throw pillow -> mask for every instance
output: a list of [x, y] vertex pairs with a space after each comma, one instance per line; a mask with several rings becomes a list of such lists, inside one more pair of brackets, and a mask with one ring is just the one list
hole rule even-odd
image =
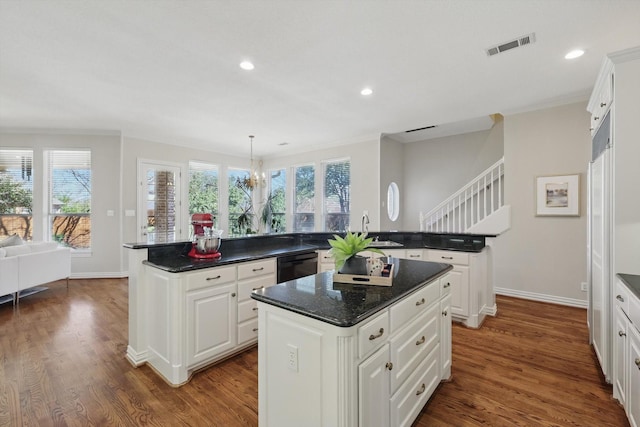
[[22, 245], [23, 243], [22, 239], [16, 234], [14, 234], [9, 237], [5, 239], [0, 241], [0, 247], [5, 247]]

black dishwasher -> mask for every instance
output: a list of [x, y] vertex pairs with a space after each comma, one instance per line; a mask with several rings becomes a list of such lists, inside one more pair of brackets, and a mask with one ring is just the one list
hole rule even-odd
[[293, 255], [278, 257], [277, 262], [277, 282], [280, 283], [317, 273], [317, 261], [318, 257], [316, 252], [310, 252]]

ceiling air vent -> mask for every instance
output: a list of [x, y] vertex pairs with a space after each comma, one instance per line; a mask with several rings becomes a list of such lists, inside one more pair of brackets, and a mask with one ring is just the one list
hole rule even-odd
[[486, 49], [487, 56], [492, 56], [512, 49], [530, 44], [535, 42], [535, 33], [530, 33], [532, 34], [525, 35], [515, 39]]

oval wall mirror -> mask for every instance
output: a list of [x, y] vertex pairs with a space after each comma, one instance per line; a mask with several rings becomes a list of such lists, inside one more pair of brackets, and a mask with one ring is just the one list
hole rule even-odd
[[397, 221], [399, 214], [399, 190], [398, 186], [395, 182], [391, 182], [388, 187], [387, 196], [387, 208], [388, 216], [391, 221]]

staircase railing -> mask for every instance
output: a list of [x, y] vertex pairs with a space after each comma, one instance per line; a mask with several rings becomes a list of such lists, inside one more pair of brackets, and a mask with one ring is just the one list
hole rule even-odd
[[441, 232], [464, 232], [504, 205], [504, 184], [503, 180], [504, 170], [504, 157], [476, 177], [463, 187], [433, 209], [426, 213], [420, 212], [420, 231]]

